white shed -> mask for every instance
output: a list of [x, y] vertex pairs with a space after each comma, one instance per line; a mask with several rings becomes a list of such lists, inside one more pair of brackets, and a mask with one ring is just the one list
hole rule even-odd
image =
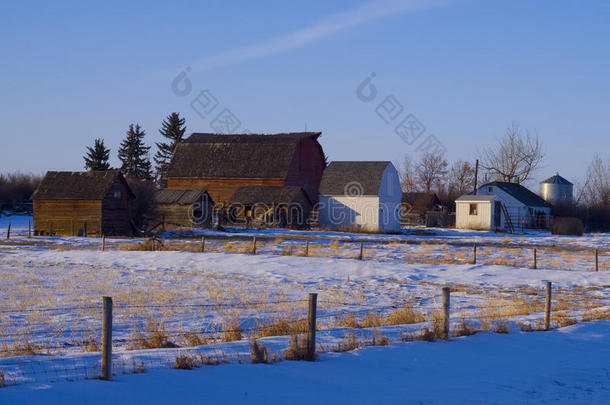
[[398, 174], [396, 169], [391, 162], [355, 161], [334, 161], [324, 171], [319, 190], [319, 223], [321, 227], [340, 229], [350, 229], [377, 232], [400, 232], [400, 209], [402, 194]]
[[549, 225], [549, 218], [551, 209], [550, 204], [537, 195], [520, 184], [501, 182], [492, 182], [478, 188], [476, 195], [463, 195], [456, 200], [456, 228], [467, 229], [500, 230], [511, 231], [527, 229], [546, 229]]

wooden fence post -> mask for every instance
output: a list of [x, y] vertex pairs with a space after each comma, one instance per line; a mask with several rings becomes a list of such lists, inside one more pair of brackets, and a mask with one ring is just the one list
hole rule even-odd
[[11, 227], [11, 223], [8, 224], [7, 236], [7, 240], [11, 239], [10, 238]]
[[305, 255], [307, 258], [309, 255], [309, 241], [307, 240], [306, 239]]
[[595, 271], [597, 272], [599, 269], [599, 249], [596, 248], [595, 251]]
[[473, 259], [472, 264], [476, 265], [477, 263], [477, 244], [475, 243], [473, 247]]
[[112, 376], [112, 305], [112, 298], [104, 295], [103, 300], [103, 309], [102, 332], [102, 344], [101, 379], [104, 380], [111, 380]]
[[50, 222], [49, 227], [49, 236], [53, 236], [53, 224], [54, 223]]
[[201, 242], [201, 252], [204, 253], [205, 251], [205, 237], [202, 237]]
[[252, 248], [252, 254], [255, 255], [257, 254], [257, 250], [256, 243], [257, 245], [256, 237], [253, 237]]
[[29, 219], [28, 224], [28, 238], [31, 238], [31, 222]]
[[550, 329], [551, 307], [551, 294], [552, 286], [551, 282], [546, 282], [546, 292], [545, 311], [544, 326], [544, 330], [547, 331]]
[[71, 236], [74, 237], [75, 235], [74, 219], [71, 219]]
[[86, 237], [88, 236], [87, 231], [87, 221], [84, 221], [83, 228], [84, 228], [83, 230], [83, 234], [84, 232], [83, 236]]
[[315, 346], [316, 334], [316, 321], [317, 299], [317, 293], [309, 293], [308, 327], [307, 348], [307, 360], [311, 361], [315, 361], [316, 357], [316, 350]]
[[102, 235], [102, 252], [105, 251], [105, 243], [106, 245], [105, 239], [106, 241], [105, 235]]
[[358, 259], [361, 260], [363, 260], [363, 242], [361, 242], [360, 245], [360, 251]]
[[533, 248], [533, 269], [537, 269], [537, 249], [535, 248]]
[[443, 331], [442, 331], [444, 339], [448, 340], [450, 336], [450, 287], [442, 287], [442, 314], [443, 318], [442, 321]]

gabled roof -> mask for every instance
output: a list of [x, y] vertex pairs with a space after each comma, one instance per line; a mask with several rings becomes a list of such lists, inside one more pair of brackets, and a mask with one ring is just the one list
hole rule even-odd
[[512, 183], [495, 181], [484, 185], [479, 188], [479, 189], [487, 187], [497, 187], [510, 195], [525, 205], [531, 207], [550, 207], [551, 205], [546, 201], [522, 185], [517, 183]]
[[320, 195], [351, 196], [362, 196], [364, 195], [375, 196], [379, 195], [383, 172], [391, 162], [387, 161], [333, 161], [324, 171], [319, 189]]
[[153, 198], [156, 204], [168, 204], [187, 205], [191, 205], [197, 202], [205, 199], [210, 202], [212, 202], [208, 194], [205, 190], [192, 190], [170, 189], [162, 189], [156, 191]]
[[248, 205], [261, 204], [269, 205], [276, 204], [291, 204], [301, 192], [310, 203], [309, 199], [301, 187], [295, 186], [243, 186], [236, 189], [236, 190], [229, 200], [229, 204], [244, 204]]
[[175, 152], [168, 169], [168, 178], [214, 178], [285, 179], [295, 153], [298, 144], [306, 138], [317, 140], [321, 132], [302, 132], [300, 133], [263, 134], [228, 134], [194, 133], [185, 140], [177, 145]]
[[572, 185], [574, 184], [561, 176], [557, 173], [555, 175], [541, 182], [541, 184], [557, 184]]
[[135, 198], [134, 194], [120, 171], [116, 170], [110, 170], [106, 171], [70, 172], [48, 171], [36, 190], [32, 195], [32, 199], [45, 200], [63, 200], [67, 199], [98, 200], [104, 199], [109, 191], [110, 186], [117, 180], [124, 183], [131, 194], [131, 198]]
[[421, 211], [428, 210], [432, 210], [442, 203], [435, 193], [417, 192], [403, 192], [402, 195], [402, 203], [410, 205], [412, 209]]

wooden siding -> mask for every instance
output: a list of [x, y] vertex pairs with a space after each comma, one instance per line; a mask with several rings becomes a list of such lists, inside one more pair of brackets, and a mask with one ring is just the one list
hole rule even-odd
[[168, 229], [184, 227], [209, 228], [212, 226], [212, 206], [210, 205], [202, 207], [201, 214], [197, 213], [198, 206], [190, 205], [166, 204], [160, 204], [155, 207], [155, 215], [162, 223], [164, 229]]
[[294, 186], [298, 186], [304, 189], [309, 199], [315, 204], [318, 200], [318, 192], [324, 169], [324, 155], [321, 147], [317, 140], [306, 138], [298, 144], [289, 170], [283, 185]]
[[74, 235], [93, 236], [99, 236], [101, 233], [101, 219], [102, 205], [100, 200], [34, 200], [33, 204], [34, 212], [34, 235], [45, 235], [70, 236]]

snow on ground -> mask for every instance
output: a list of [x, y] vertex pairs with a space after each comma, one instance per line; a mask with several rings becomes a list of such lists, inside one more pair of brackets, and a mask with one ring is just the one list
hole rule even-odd
[[130, 404], [134, 403], [157, 404], [177, 403], [181, 404], [262, 403], [270, 404], [353, 403], [476, 404], [552, 403], [557, 404], [607, 404], [610, 392], [610, 320], [579, 324], [548, 332], [497, 334], [484, 333], [445, 342], [424, 342], [394, 343], [387, 347], [370, 347], [346, 353], [322, 354], [318, 362], [296, 362], [284, 361], [269, 365], [231, 364], [208, 366], [190, 371], [181, 370], [151, 369], [144, 374], [115, 376], [114, 381], [84, 380], [7, 387], [0, 390], [0, 403], [39, 404]]

